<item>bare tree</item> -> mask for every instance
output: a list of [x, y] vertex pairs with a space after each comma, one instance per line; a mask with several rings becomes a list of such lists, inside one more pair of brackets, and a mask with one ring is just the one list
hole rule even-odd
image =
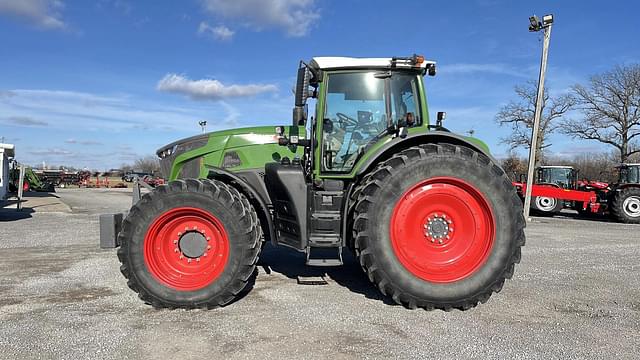
[[132, 165], [123, 163], [122, 165], [121, 163], [120, 169], [125, 173], [131, 172], [133, 170], [133, 166]]
[[160, 168], [158, 158], [151, 155], [149, 155], [142, 158], [137, 159], [134, 163], [133, 168], [143, 172], [154, 173], [154, 174], [158, 172]]
[[587, 86], [575, 85], [573, 88], [578, 104], [584, 115], [584, 119], [577, 119], [566, 121], [562, 124], [562, 132], [576, 138], [597, 141], [612, 146], [618, 150], [620, 162], [626, 162], [630, 156], [640, 152], [640, 145], [636, 137], [640, 136], [640, 64], [625, 66], [616, 66], [613, 70], [591, 77]]
[[507, 158], [503, 159], [501, 164], [505, 172], [510, 178], [513, 181], [520, 181], [520, 176], [526, 173], [528, 165], [526, 159], [521, 158], [513, 151], [511, 151]]
[[[496, 122], [501, 126], [510, 126], [512, 131], [510, 136], [502, 139], [502, 143], [508, 144], [511, 150], [521, 147], [530, 148], [531, 144], [531, 138], [535, 111], [538, 86], [537, 81], [530, 81], [523, 85], [519, 85], [515, 87], [515, 92], [519, 99], [516, 101], [511, 101], [500, 110], [496, 116]], [[540, 120], [540, 129], [538, 137], [537, 147], [538, 161], [543, 158], [544, 150], [551, 145], [548, 141], [549, 135], [556, 131], [559, 127], [558, 120], [571, 110], [575, 102], [572, 96], [568, 94], [561, 95], [556, 97], [551, 97], [548, 89], [545, 89], [542, 106], [542, 112]]]

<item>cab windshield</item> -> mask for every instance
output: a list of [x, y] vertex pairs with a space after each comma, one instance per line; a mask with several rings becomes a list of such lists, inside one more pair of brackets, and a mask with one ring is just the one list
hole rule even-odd
[[640, 166], [633, 166], [629, 167], [622, 167], [620, 170], [620, 183], [640, 183]]
[[327, 84], [326, 103], [323, 122], [323, 144], [322, 149], [323, 169], [332, 172], [349, 172], [365, 146], [387, 133], [387, 129], [392, 126], [404, 126], [409, 127], [420, 126], [422, 122], [418, 101], [418, 75], [414, 73], [396, 72], [387, 75], [383, 72], [373, 71], [347, 72], [329, 74]]
[[568, 188], [572, 180], [571, 180], [573, 169], [569, 168], [540, 168], [540, 174], [538, 183], [553, 184], [557, 185], [563, 188]]

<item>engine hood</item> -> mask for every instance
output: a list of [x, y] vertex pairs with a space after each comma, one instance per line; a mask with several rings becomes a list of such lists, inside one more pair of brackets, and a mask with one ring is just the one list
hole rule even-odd
[[[233, 129], [210, 132], [194, 136], [181, 139], [166, 145], [158, 149], [156, 153], [159, 157], [164, 151], [178, 147], [176, 146], [187, 147], [193, 149], [205, 145], [211, 137], [232, 137], [233, 140], [239, 142], [246, 142], [246, 145], [264, 143], [273, 143], [278, 141], [275, 135], [275, 126], [261, 126], [259, 127], [250, 127]], [[191, 144], [198, 145], [200, 146], [185, 146], [187, 144]], [[182, 149], [182, 153], [186, 150], [188, 149]]]

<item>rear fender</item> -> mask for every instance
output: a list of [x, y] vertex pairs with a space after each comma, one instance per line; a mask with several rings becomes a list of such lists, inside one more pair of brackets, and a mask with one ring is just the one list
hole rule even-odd
[[449, 143], [451, 144], [465, 146], [481, 153], [490, 158], [495, 165], [500, 166], [494, 157], [490, 154], [486, 145], [479, 141], [475, 142], [466, 137], [449, 132], [443, 131], [430, 131], [410, 134], [403, 138], [397, 137], [384, 145], [378, 149], [361, 164], [356, 174], [359, 176], [366, 174], [371, 168], [381, 161], [388, 159], [394, 154], [408, 147], [424, 144], [435, 143]]

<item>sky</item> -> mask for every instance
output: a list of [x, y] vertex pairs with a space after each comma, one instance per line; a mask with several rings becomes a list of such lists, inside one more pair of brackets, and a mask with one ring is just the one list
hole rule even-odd
[[[321, 56], [391, 57], [418, 53], [438, 63], [438, 76], [425, 78], [431, 117], [438, 111], [447, 111], [446, 127], [461, 134], [473, 130], [475, 136], [487, 142], [496, 158], [505, 157], [509, 147], [500, 142], [511, 130], [496, 125], [495, 113], [510, 100], [515, 100], [514, 86], [537, 79], [542, 42], [540, 33], [528, 33], [528, 16], [554, 13], [547, 82], [551, 96], [567, 92], [575, 83], [585, 83], [590, 76], [610, 69], [616, 64], [640, 63], [640, 27], [637, 22], [640, 3], [635, 1], [602, 2], [590, 1], [445, 1], [231, 0], [136, 1], [130, 0], [0, 0], [0, 141], [15, 144], [18, 161], [29, 164], [58, 164], [102, 170], [114, 168], [154, 152], [163, 145], [201, 132], [198, 122], [206, 119], [208, 131], [257, 125], [290, 124], [293, 101], [292, 91], [298, 60]], [[594, 142], [570, 140], [558, 135], [552, 137], [550, 151], [559, 157], [606, 149]]]

